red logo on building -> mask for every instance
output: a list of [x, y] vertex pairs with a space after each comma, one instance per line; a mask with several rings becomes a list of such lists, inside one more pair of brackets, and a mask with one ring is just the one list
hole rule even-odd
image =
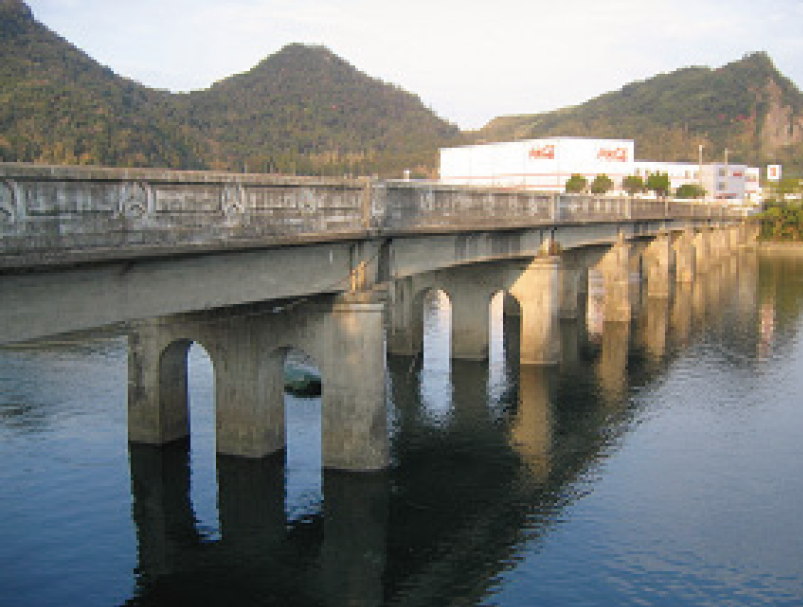
[[598, 152], [597, 156], [597, 160], [623, 162], [627, 162], [628, 158], [628, 149], [623, 147], [611, 149], [600, 148]]
[[555, 159], [555, 146], [552, 144], [548, 144], [541, 147], [533, 147], [528, 154], [529, 158], [534, 160], [541, 159]]

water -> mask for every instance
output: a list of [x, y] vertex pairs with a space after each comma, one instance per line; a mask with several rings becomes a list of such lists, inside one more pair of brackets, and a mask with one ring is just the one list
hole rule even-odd
[[320, 400], [287, 397], [289, 446], [286, 457], [252, 462], [214, 456], [212, 365], [201, 347], [191, 349], [192, 443], [160, 449], [126, 445], [126, 346], [124, 337], [103, 335], [0, 350], [0, 605], [171, 605], [180, 604], [271, 605], [803, 605], [803, 466], [801, 458], [803, 372], [803, 257], [734, 259], [665, 303], [646, 300], [634, 285], [638, 314], [630, 326], [600, 323], [593, 293], [583, 322], [562, 323], [564, 363], [554, 369], [518, 369], [516, 319], [495, 320], [490, 364], [448, 360], [448, 300], [430, 299], [423, 360], [390, 357], [388, 385], [393, 467], [380, 474], [351, 475], [320, 471]]

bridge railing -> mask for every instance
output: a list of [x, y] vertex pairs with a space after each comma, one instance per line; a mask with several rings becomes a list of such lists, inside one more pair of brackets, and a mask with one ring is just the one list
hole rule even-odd
[[734, 210], [719, 204], [645, 198], [556, 194], [535, 191], [448, 185], [434, 182], [317, 179], [207, 172], [71, 167], [0, 163], [0, 268], [132, 256], [277, 245], [364, 237], [368, 234], [495, 230], [533, 227], [561, 223], [657, 220], [671, 218], [719, 219], [742, 216]]
[[365, 180], [334, 180], [238, 175], [219, 173], [60, 167], [0, 163], [0, 265], [15, 265], [22, 256], [35, 263], [57, 258], [65, 251], [76, 257], [96, 255], [111, 249], [131, 251], [168, 250], [239, 247], [255, 244], [296, 242], [310, 235], [326, 235], [329, 239], [364, 234], [368, 206]]
[[421, 185], [415, 182], [387, 182], [376, 189], [379, 195], [375, 197], [381, 229], [392, 232], [497, 229], [540, 225], [554, 222], [555, 212], [555, 197], [549, 193], [498, 189], [480, 190], [473, 188], [432, 184]]

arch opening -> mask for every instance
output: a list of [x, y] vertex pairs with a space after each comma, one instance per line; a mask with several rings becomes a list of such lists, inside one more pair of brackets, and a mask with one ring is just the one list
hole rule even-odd
[[435, 423], [439, 423], [449, 416], [452, 408], [451, 360], [452, 308], [450, 296], [444, 290], [430, 289], [422, 294], [423, 322], [423, 350], [420, 383], [421, 403], [427, 417]]
[[285, 511], [288, 522], [321, 513], [323, 502], [322, 465], [322, 405], [323, 383], [320, 368], [314, 359], [301, 349], [287, 348], [281, 350], [283, 361], [284, 395], [283, 393], [286, 443], [284, 458], [286, 470]]
[[188, 438], [190, 485], [190, 501], [196, 530], [206, 541], [220, 538], [220, 528], [218, 511], [217, 474], [215, 439], [215, 373], [213, 361], [207, 350], [199, 343], [186, 338], [171, 343], [162, 352], [159, 363], [159, 384], [162, 413], [170, 418], [169, 425], [183, 426]]
[[500, 403], [514, 381], [512, 374], [517, 367], [519, 351], [521, 308], [517, 299], [507, 292], [500, 290], [493, 295], [489, 304], [489, 372], [488, 393], [491, 405]]

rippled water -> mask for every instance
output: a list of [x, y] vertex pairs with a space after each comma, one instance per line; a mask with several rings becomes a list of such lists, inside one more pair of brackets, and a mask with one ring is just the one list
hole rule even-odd
[[450, 360], [448, 299], [429, 299], [423, 358], [390, 357], [388, 385], [393, 467], [382, 474], [350, 475], [320, 471], [320, 400], [287, 397], [289, 442], [286, 457], [256, 463], [214, 456], [212, 367], [202, 348], [191, 349], [192, 444], [156, 449], [126, 444], [126, 345], [124, 337], [100, 336], [0, 350], [0, 605], [173, 605], [177, 604], [282, 605], [803, 605], [803, 465], [800, 454], [803, 431], [803, 257], [734, 258], [667, 302], [648, 300], [636, 291], [638, 315], [630, 325], [601, 323], [592, 303], [582, 322], [562, 323], [564, 363], [551, 369], [517, 367], [517, 318], [502, 320], [497, 300], [490, 364]]

